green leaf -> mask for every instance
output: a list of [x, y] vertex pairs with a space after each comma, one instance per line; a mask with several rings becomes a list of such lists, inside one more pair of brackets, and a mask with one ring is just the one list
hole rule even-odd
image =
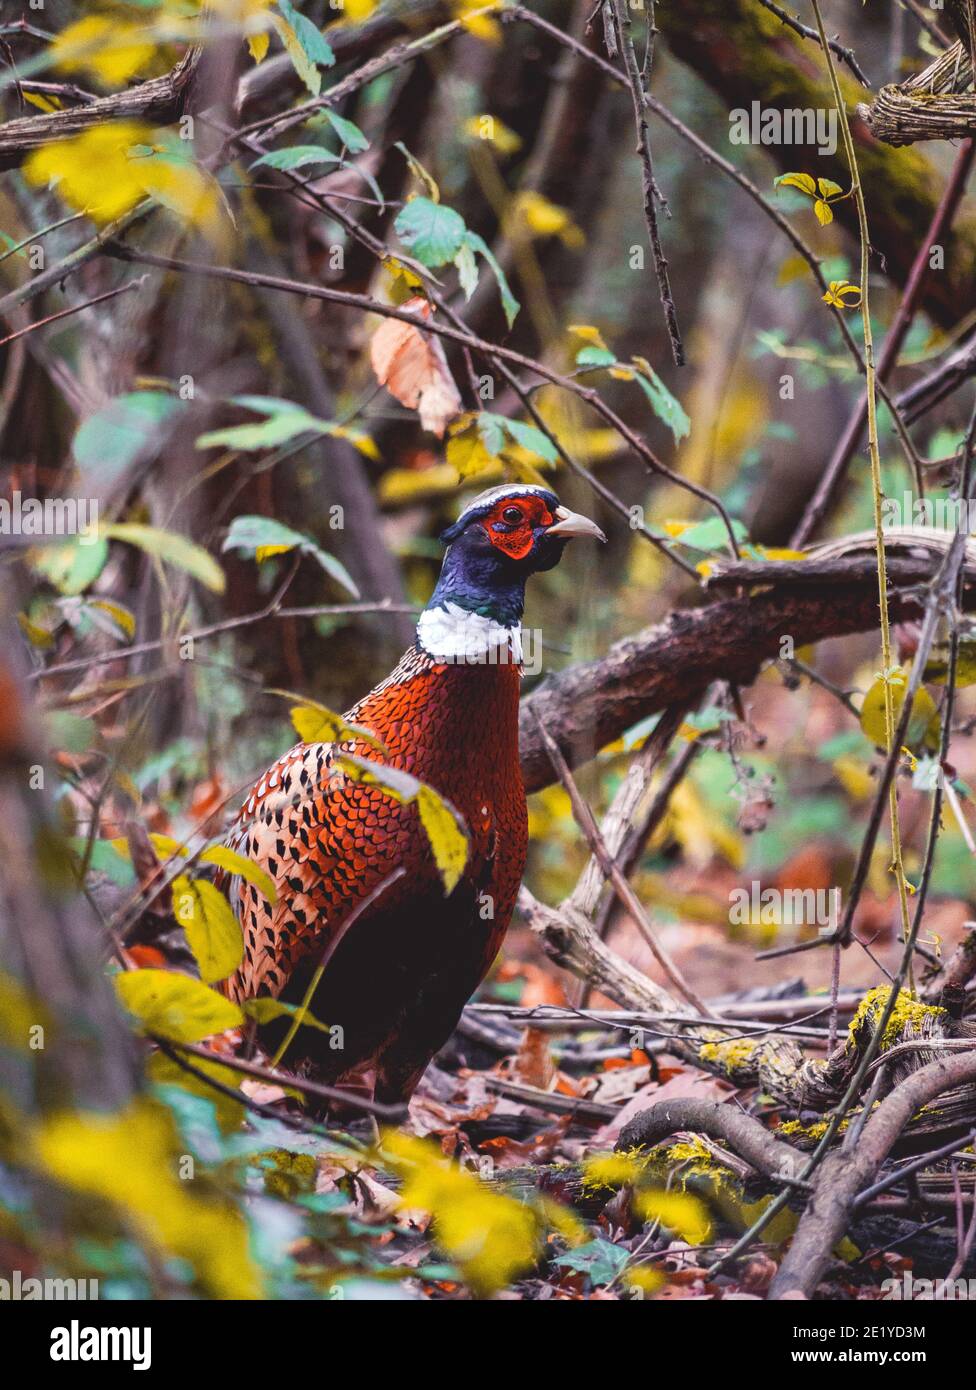
[[559, 457], [557, 449], [548, 436], [535, 426], [518, 420], [506, 419], [506, 429], [510, 436], [523, 448], [537, 455], [551, 464], [555, 464]]
[[374, 442], [369, 436], [344, 425], [318, 418], [296, 403], [277, 398], [254, 395], [231, 397], [232, 403], [266, 416], [263, 422], [234, 426], [200, 435], [195, 442], [197, 448], [223, 447], [251, 451], [273, 447], [306, 433], [330, 436], [348, 441], [361, 453], [375, 461], [379, 456]]
[[467, 231], [463, 218], [452, 209], [423, 196], [417, 196], [407, 203], [396, 218], [394, 225], [399, 238], [423, 265], [433, 268], [452, 262], [462, 247]]
[[242, 1024], [244, 1020], [240, 1008], [199, 980], [163, 969], [139, 969], [114, 976], [114, 985], [122, 1004], [138, 1021], [142, 1032], [158, 1034], [175, 1042], [197, 1042]]
[[281, 1017], [294, 1018], [302, 1013], [302, 1025], [311, 1027], [326, 1034], [331, 1034], [331, 1027], [318, 1021], [307, 1009], [303, 1014], [300, 1005], [290, 1004], [265, 996], [244, 1001], [242, 1007], [245, 1014], [260, 1024], [265, 1024]]
[[613, 366], [617, 360], [614, 353], [606, 348], [593, 345], [586, 345], [579, 350], [576, 357], [576, 366], [599, 367], [606, 367]]
[[474, 250], [482, 255], [492, 271], [498, 285], [502, 305], [509, 328], [512, 327], [521, 305], [513, 294], [503, 269], [491, 249], [481, 236], [468, 230], [467, 240]]
[[134, 523], [112, 523], [101, 526], [101, 534], [107, 538], [130, 544], [189, 574], [214, 592], [223, 593], [226, 583], [223, 571], [210, 554], [199, 545], [183, 536], [160, 528]]
[[271, 555], [296, 549], [313, 557], [328, 574], [355, 599], [359, 597], [358, 588], [342, 563], [320, 547], [310, 538], [271, 518], [258, 515], [235, 517], [222, 546], [222, 552], [237, 550], [255, 557], [259, 562]]
[[45, 720], [48, 745], [56, 750], [74, 753], [83, 753], [91, 747], [95, 739], [96, 725], [92, 719], [64, 710], [48, 712]]
[[224, 895], [210, 882], [181, 875], [172, 882], [172, 896], [176, 920], [183, 927], [188, 943], [200, 969], [201, 978], [209, 984], [225, 979], [238, 968], [244, 956], [244, 943], [241, 927]]
[[75, 434], [72, 446], [73, 455], [88, 488], [94, 491], [106, 489], [121, 478], [137, 463], [158, 455], [167, 433], [164, 426], [185, 408], [186, 403], [171, 394], [160, 391], [138, 391], [116, 397], [82, 423]]
[[262, 869], [251, 859], [230, 849], [221, 843], [210, 847], [199, 856], [200, 862], [212, 863], [231, 874], [239, 876], [258, 889], [273, 907], [277, 902], [277, 894], [274, 882], [268, 873]]
[[337, 114], [329, 108], [325, 108], [324, 115], [342, 143], [349, 152], [354, 154], [361, 153], [369, 148], [370, 142], [357, 125], [352, 121]]
[[256, 160], [249, 166], [251, 170], [260, 167], [268, 167], [281, 171], [288, 171], [318, 163], [336, 163], [340, 161], [337, 155], [319, 146], [307, 145], [297, 145], [266, 153]]
[[491, 412], [481, 411], [477, 418], [478, 433], [485, 448], [494, 458], [500, 455], [505, 447], [505, 438], [507, 421], [505, 417]]
[[689, 418], [681, 405], [656, 374], [646, 359], [636, 357], [632, 359], [638, 368], [636, 379], [644, 392], [654, 412], [671, 431], [676, 444], [689, 435], [691, 426]]
[[[130, 858], [120, 850], [119, 845], [114, 841], [106, 839], [94, 840], [88, 862], [90, 871], [103, 873], [115, 884], [120, 887], [129, 887], [135, 885], [135, 875]], [[81, 863], [87, 850], [86, 838], [78, 836], [68, 840], [68, 847]]]
[[474, 252], [467, 237], [463, 242], [454, 260], [455, 265], [458, 271], [459, 281], [466, 300], [469, 300], [477, 287], [478, 281], [478, 272]]
[[[728, 544], [728, 531], [722, 518], [718, 516], [713, 516], [684, 529], [676, 539], [683, 545], [705, 552], [725, 549]], [[732, 529], [737, 541], [745, 540], [748, 535], [747, 529], [743, 523], [736, 518], [732, 518]]]
[[321, 76], [318, 70], [319, 66], [332, 66], [335, 61], [334, 52], [324, 36], [310, 19], [296, 11], [288, 0], [278, 0], [279, 15], [271, 14], [270, 19], [279, 35], [297, 73], [313, 96], [318, 96], [321, 88]]
[[553, 1263], [568, 1269], [586, 1274], [594, 1285], [605, 1285], [615, 1279], [627, 1263], [631, 1253], [625, 1246], [614, 1244], [601, 1237], [576, 1247], [555, 1259]]
[[101, 536], [90, 540], [75, 537], [30, 552], [30, 561], [34, 570], [45, 578], [65, 596], [79, 595], [99, 576], [108, 558], [109, 548], [107, 541]]
[[[239, 1130], [245, 1111], [244, 1096], [238, 1102], [210, 1085], [200, 1076], [187, 1071], [171, 1058], [157, 1050], [146, 1062], [146, 1076], [152, 1084], [159, 1087], [177, 1087], [213, 1105], [220, 1130], [226, 1135]], [[238, 1090], [245, 1077], [225, 1065], [194, 1056], [191, 1062], [196, 1072], [200, 1072], [232, 1090]]]

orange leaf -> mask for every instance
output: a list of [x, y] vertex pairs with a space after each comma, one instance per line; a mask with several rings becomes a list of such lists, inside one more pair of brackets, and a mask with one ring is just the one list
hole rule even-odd
[[[441, 342], [400, 320], [387, 318], [374, 333], [370, 346], [370, 360], [378, 382], [386, 387], [395, 398], [409, 408], [418, 410], [422, 426], [442, 438], [447, 424], [462, 411], [462, 402], [448, 367]], [[401, 307], [424, 322], [431, 316], [432, 308], [424, 298], [414, 296]]]

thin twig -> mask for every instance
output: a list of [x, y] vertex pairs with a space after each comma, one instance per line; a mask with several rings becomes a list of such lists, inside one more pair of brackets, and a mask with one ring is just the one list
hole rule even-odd
[[537, 725], [539, 733], [561, 783], [569, 796], [575, 818], [591, 849], [625, 908], [632, 917], [654, 957], [678, 992], [701, 1014], [708, 1013], [707, 1007], [686, 981], [682, 973], [666, 954], [658, 941], [641, 903], [632, 887], [607, 849], [606, 844], [589, 807], [581, 795], [559, 747], [537, 714]]
[[[819, 45], [819, 38], [816, 30], [801, 23], [798, 19], [791, 16], [772, 0], [758, 0], [761, 4], [801, 37], [811, 40]], [[842, 61], [846, 63], [855, 77], [864, 87], [869, 88], [871, 84], [858, 63], [852, 49], [844, 46], [835, 38], [828, 40], [829, 47]]]
[[629, 86], [631, 91], [637, 135], [637, 152], [641, 160], [643, 172], [643, 210], [658, 283], [658, 288], [675, 365], [684, 365], [686, 359], [677, 321], [677, 315], [658, 223], [655, 175], [646, 115], [646, 95], [636, 54], [632, 32], [632, 22], [626, 0], [612, 0]]

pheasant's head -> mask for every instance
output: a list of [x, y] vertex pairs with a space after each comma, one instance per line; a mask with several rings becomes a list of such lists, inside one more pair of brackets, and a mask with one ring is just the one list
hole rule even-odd
[[[470, 644], [473, 615], [488, 621], [489, 625], [504, 631], [516, 630], [523, 612], [525, 583], [530, 574], [553, 568], [559, 562], [568, 539], [585, 535], [605, 542], [606, 536], [593, 521], [562, 506], [554, 493], [541, 485], [508, 483], [488, 490], [473, 499], [440, 538], [449, 545], [437, 586], [421, 620], [419, 631], [421, 643], [429, 652], [445, 653], [459, 642]], [[452, 629], [465, 627], [464, 639]]]

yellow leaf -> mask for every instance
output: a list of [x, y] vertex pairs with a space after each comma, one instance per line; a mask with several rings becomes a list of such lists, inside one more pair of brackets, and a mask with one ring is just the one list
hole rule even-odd
[[291, 24], [279, 13], [270, 13], [269, 18], [280, 38], [289, 56], [296, 71], [313, 96], [318, 96], [321, 88], [321, 76], [317, 64], [309, 58], [302, 43]]
[[179, 1177], [178, 1160], [184, 1148], [170, 1113], [158, 1103], [139, 1098], [119, 1113], [64, 1112], [45, 1118], [35, 1136], [36, 1154], [47, 1173], [69, 1188], [98, 1197], [129, 1213], [146, 1237], [166, 1253], [188, 1262], [210, 1297], [221, 1299], [258, 1298], [262, 1293], [260, 1276], [249, 1255], [247, 1225], [238, 1211], [201, 1196]]
[[100, 527], [100, 534], [108, 538], [133, 545], [169, 564], [186, 571], [212, 591], [222, 593], [227, 583], [223, 571], [211, 555], [198, 544], [177, 533], [137, 523], [111, 523]]
[[382, 263], [390, 278], [392, 288], [396, 290], [398, 295], [408, 298], [415, 295], [417, 291], [423, 289], [423, 281], [414, 272], [393, 256], [386, 256]]
[[822, 199], [817, 199], [814, 204], [814, 208], [815, 214], [820, 225], [826, 225], [833, 221], [833, 213], [828, 203]]
[[[920, 687], [915, 696], [906, 734], [906, 743], [911, 747], [922, 745], [934, 750], [938, 745], [940, 721], [935, 703], [924, 687]], [[879, 749], [887, 749], [885, 709], [885, 678], [880, 674], [865, 694], [860, 713], [860, 724], [863, 731]], [[892, 696], [893, 724], [897, 726], [905, 698], [909, 678], [904, 670], [896, 668], [888, 676]]]
[[859, 287], [846, 280], [830, 281], [828, 289], [821, 297], [823, 301], [829, 305], [840, 309], [855, 308], [859, 306], [861, 301], [861, 291]]
[[283, 553], [287, 553], [294, 549], [294, 545], [288, 544], [273, 544], [271, 545], [264, 545], [256, 547], [255, 554], [255, 558], [258, 563], [262, 563], [268, 559]]
[[239, 876], [258, 889], [273, 907], [278, 899], [273, 879], [251, 859], [230, 849], [224, 845], [213, 845], [199, 856], [201, 862], [213, 863], [230, 874]]
[[212, 242], [218, 242], [227, 231], [228, 223], [219, 184], [190, 160], [162, 158], [157, 155], [145, 158], [137, 172], [145, 192], [173, 212], [185, 222], [196, 228]]
[[[964, 687], [976, 684], [976, 642], [971, 638], [961, 638], [958, 644], [954, 683], [956, 687]], [[945, 685], [948, 675], [948, 652], [936, 650], [925, 666], [924, 681], [938, 685]]]
[[[172, 837], [151, 831], [149, 838], [159, 858], [165, 860], [177, 855], [181, 857], [187, 857], [189, 852], [188, 847], [180, 843]], [[128, 847], [127, 841], [124, 841], [126, 848]]]
[[99, 223], [109, 223], [128, 211], [146, 195], [129, 153], [132, 147], [151, 143], [154, 134], [150, 128], [135, 122], [115, 122], [96, 125], [78, 135], [47, 143], [28, 155], [23, 166], [24, 176], [32, 185], [41, 186], [54, 182], [62, 199], [75, 209], [86, 213]]
[[[375, 735], [361, 726], [349, 723], [340, 715], [318, 702], [308, 701], [289, 709], [292, 723], [301, 740], [306, 743], [362, 741], [382, 750], [384, 745]], [[287, 691], [273, 690], [271, 692], [291, 699]]]
[[155, 50], [153, 43], [147, 40], [147, 30], [139, 25], [123, 21], [116, 16], [98, 15], [83, 18], [68, 26], [55, 36], [47, 50], [50, 57], [61, 72], [89, 74], [105, 86], [122, 86], [152, 59]]
[[249, 51], [255, 63], [260, 64], [267, 55], [270, 41], [270, 36], [267, 30], [259, 33], [248, 36], [247, 41]]
[[833, 199], [838, 195], [842, 193], [842, 189], [840, 185], [831, 180], [823, 178], [818, 178], [817, 183], [818, 190], [822, 198], [828, 200]]
[[557, 236], [570, 248], [577, 249], [585, 245], [585, 237], [567, 209], [555, 204], [534, 190], [522, 190], [512, 200], [512, 213], [533, 236], [540, 237]]
[[356, 450], [372, 461], [379, 462], [381, 458], [379, 450], [374, 440], [368, 435], [362, 432], [346, 426], [330, 424], [326, 432], [333, 437], [339, 438], [351, 443]]
[[300, 1005], [291, 1004], [266, 996], [244, 1000], [242, 1007], [247, 1016], [254, 1019], [262, 1025], [281, 1017], [293, 1018], [301, 1013], [302, 1026], [311, 1027], [326, 1034], [331, 1034], [331, 1027], [320, 1022], [306, 1009], [303, 1013]]
[[806, 173], [791, 172], [778, 177], [775, 181], [778, 186], [793, 186], [812, 198], [816, 192], [816, 183], [812, 176]]
[[776, 279], [777, 286], [782, 287], [804, 276], [809, 270], [809, 265], [803, 256], [797, 254], [785, 258], [781, 264]]
[[460, 0], [453, 7], [455, 19], [471, 34], [482, 41], [497, 46], [501, 44], [502, 32], [500, 24], [489, 14], [484, 12], [485, 7], [470, 3], [470, 0]]
[[18, 613], [17, 618], [19, 626], [33, 646], [41, 648], [50, 648], [54, 642], [53, 634], [46, 629], [32, 622], [22, 613]]
[[597, 327], [589, 325], [574, 324], [569, 326], [569, 331], [587, 343], [605, 350], [609, 350], [601, 332]]
[[477, 139], [493, 145], [503, 155], [513, 154], [521, 148], [522, 139], [495, 115], [483, 114], [469, 117], [462, 126], [464, 134], [473, 140]]
[[494, 1192], [473, 1175], [448, 1162], [434, 1145], [390, 1129], [383, 1134], [383, 1154], [390, 1157], [401, 1176], [400, 1205], [407, 1209], [422, 1209], [433, 1214], [433, 1232], [437, 1243], [460, 1269], [466, 1282], [481, 1296], [490, 1296], [533, 1267], [541, 1250], [542, 1221], [533, 1208], [505, 1194]]
[[95, 599], [89, 601], [89, 606], [105, 612], [130, 640], [134, 638], [136, 630], [136, 619], [130, 610], [121, 604], [104, 599]]
[[62, 104], [59, 98], [22, 89], [25, 100], [32, 105], [44, 112], [52, 112], [62, 109]]
[[809, 558], [805, 552], [782, 547], [770, 547], [761, 546], [757, 548], [762, 559], [773, 561], [791, 561], [796, 562], [803, 561]]
[[836, 758], [832, 763], [832, 768], [847, 792], [854, 800], [863, 800], [870, 796], [876, 788], [876, 782], [870, 775], [868, 768], [861, 760], [846, 755]]
[[666, 1283], [666, 1276], [660, 1271], [647, 1266], [641, 1266], [625, 1272], [623, 1278], [628, 1287], [637, 1290], [643, 1295], [654, 1293]]
[[456, 469], [459, 477], [463, 479], [476, 475], [497, 466], [498, 456], [492, 455], [486, 446], [477, 425], [477, 416], [469, 413], [464, 415], [450, 427], [450, 435], [445, 452], [447, 462]]
[[706, 1206], [697, 1198], [687, 1193], [660, 1191], [644, 1191], [636, 1195], [635, 1203], [645, 1220], [657, 1220], [674, 1232], [689, 1245], [701, 1245], [708, 1241], [711, 1231], [711, 1222]]
[[123, 1005], [138, 1021], [143, 1032], [158, 1034], [176, 1042], [197, 1042], [243, 1024], [243, 1015], [238, 1007], [199, 980], [163, 969], [140, 969], [119, 974], [114, 977], [115, 988]]
[[38, 1027], [45, 1029], [51, 1026], [50, 1016], [46, 1008], [13, 976], [0, 972], [0, 1043], [17, 1051], [29, 1052], [32, 1046], [33, 1030]]
[[120, 121], [96, 125], [79, 134], [44, 144], [28, 156], [23, 167], [27, 181], [37, 186], [56, 185], [59, 196], [70, 206], [104, 225], [122, 216], [150, 195], [215, 240], [226, 226], [219, 187], [192, 162], [167, 158], [155, 148], [155, 134], [151, 127], [138, 122]]
[[443, 799], [427, 785], [422, 785], [417, 794], [416, 801], [421, 821], [428, 838], [435, 861], [444, 883], [445, 895], [449, 895], [457, 885], [468, 859], [468, 841], [455, 816]]
[[200, 969], [200, 979], [211, 985], [233, 974], [243, 960], [243, 933], [229, 903], [220, 890], [203, 878], [190, 878], [182, 874], [172, 882], [172, 908], [179, 924], [186, 933], [186, 941]]

